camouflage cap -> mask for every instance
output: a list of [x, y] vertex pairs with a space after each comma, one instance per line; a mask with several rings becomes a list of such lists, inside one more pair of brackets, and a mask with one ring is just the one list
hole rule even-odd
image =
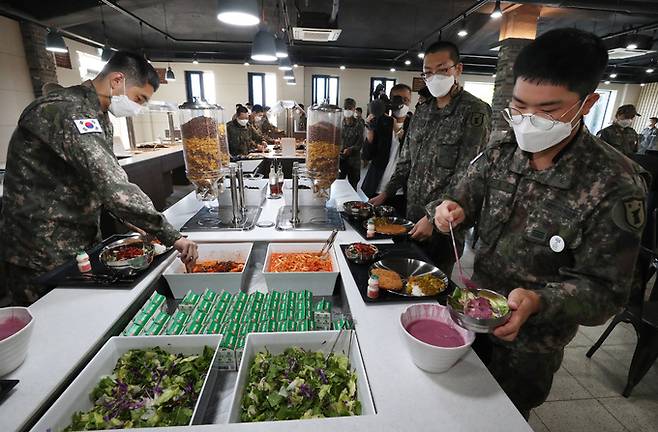
[[637, 111], [634, 105], [630, 104], [625, 104], [627, 105], [621, 105], [617, 110], [616, 114], [617, 116], [621, 115], [628, 116], [641, 116]]

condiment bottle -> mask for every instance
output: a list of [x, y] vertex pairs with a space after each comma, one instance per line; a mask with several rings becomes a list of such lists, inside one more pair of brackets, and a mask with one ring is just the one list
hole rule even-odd
[[284, 180], [284, 176], [281, 163], [279, 163], [277, 173], [277, 177], [278, 187], [279, 193], [282, 193], [282, 191]]
[[367, 223], [367, 232], [366, 234], [367, 238], [373, 238], [375, 235], [375, 226], [374, 219], [372, 218], [370, 218]]
[[277, 190], [278, 182], [277, 173], [276, 175], [274, 164], [272, 163], [270, 167], [269, 178], [270, 194], [273, 195], [278, 195]]
[[368, 283], [367, 294], [368, 298], [375, 299], [379, 297], [379, 277], [375, 275], [371, 275], [368, 281]]
[[80, 251], [76, 256], [76, 260], [78, 268], [81, 273], [86, 273], [91, 271], [92, 269], [90, 261], [90, 259], [87, 253], [83, 251]]

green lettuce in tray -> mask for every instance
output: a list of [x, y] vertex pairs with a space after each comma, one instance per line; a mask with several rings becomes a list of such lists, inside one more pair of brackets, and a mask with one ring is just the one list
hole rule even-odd
[[273, 355], [268, 352], [259, 352], [250, 365], [248, 381], [243, 395], [241, 407], [241, 422], [251, 422], [361, 415], [361, 405], [357, 398], [357, 374], [350, 369], [349, 359], [343, 354], [332, 354], [327, 358], [322, 352], [309, 352], [297, 347], [290, 347], [283, 354]]
[[197, 400], [214, 353], [214, 349], [205, 346], [201, 355], [185, 356], [181, 354], [170, 354], [159, 347], [130, 350], [121, 356], [112, 374], [101, 378], [100, 382], [93, 390], [90, 397], [94, 405], [91, 410], [84, 412], [77, 412], [73, 415], [71, 425], [64, 431], [92, 430], [166, 426], [179, 426], [189, 424]]

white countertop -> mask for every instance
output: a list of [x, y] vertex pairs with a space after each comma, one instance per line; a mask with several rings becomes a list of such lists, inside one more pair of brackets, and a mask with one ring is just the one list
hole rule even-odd
[[[178, 152], [182, 151], [182, 145], [175, 145], [164, 148], [148, 149], [138, 149], [141, 153], [130, 155], [132, 156], [118, 160], [121, 167], [125, 166], [159, 157]], [[129, 154], [127, 150], [126, 155]]]
[[[341, 273], [350, 309], [354, 319], [377, 411], [377, 415], [343, 418], [251, 424], [211, 425], [171, 428], [166, 430], [222, 430], [285, 431], [312, 430], [316, 432], [342, 430], [377, 431], [433, 431], [439, 428], [450, 432], [463, 431], [532, 431], [475, 354], [471, 352], [444, 374], [429, 374], [415, 367], [404, 344], [399, 326], [399, 316], [407, 304], [365, 305], [348, 270]], [[56, 289], [29, 308], [36, 319], [28, 356], [24, 364], [6, 378], [22, 380], [0, 408], [0, 431], [13, 431], [21, 427], [66, 377], [80, 360], [111, 327], [166, 266], [166, 261], [133, 290]], [[268, 240], [272, 241], [325, 240], [329, 232], [280, 232], [272, 228], [256, 228], [246, 232], [226, 232], [190, 233], [189, 237], [202, 242]], [[164, 213], [176, 227], [186, 222], [202, 205], [190, 194]], [[332, 188], [332, 197], [339, 203], [356, 198], [356, 194], [346, 180], [336, 182]], [[267, 200], [259, 220], [274, 220], [278, 209], [285, 202], [281, 200]], [[336, 244], [363, 240], [347, 223], [346, 231], [340, 232]], [[346, 269], [347, 264], [342, 254], [337, 254], [341, 268]]]

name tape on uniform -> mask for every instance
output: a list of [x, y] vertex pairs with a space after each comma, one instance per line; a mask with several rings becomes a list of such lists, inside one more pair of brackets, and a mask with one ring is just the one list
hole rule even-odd
[[97, 119], [75, 119], [74, 122], [80, 134], [91, 133], [102, 133], [103, 131], [102, 127]]

